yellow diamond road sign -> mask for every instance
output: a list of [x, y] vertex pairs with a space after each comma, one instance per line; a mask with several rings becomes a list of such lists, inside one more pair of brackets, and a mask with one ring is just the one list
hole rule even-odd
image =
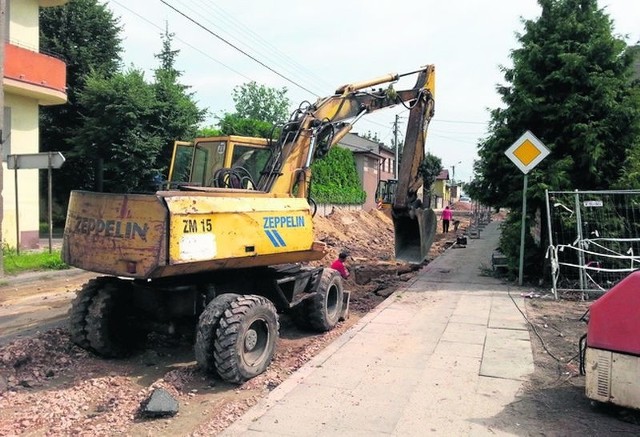
[[537, 166], [550, 152], [548, 148], [534, 135], [530, 131], [526, 131], [517, 141], [515, 141], [505, 153], [510, 160], [525, 174]]

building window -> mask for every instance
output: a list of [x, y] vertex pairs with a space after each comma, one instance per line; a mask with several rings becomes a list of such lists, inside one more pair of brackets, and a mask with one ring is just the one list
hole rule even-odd
[[7, 157], [11, 152], [11, 107], [4, 107], [4, 120], [2, 132], [2, 138], [3, 142], [2, 147], [2, 155], [3, 161], [7, 161]]

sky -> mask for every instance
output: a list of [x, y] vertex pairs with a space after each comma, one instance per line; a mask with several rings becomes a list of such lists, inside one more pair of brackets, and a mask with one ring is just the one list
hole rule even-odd
[[[486, 135], [490, 109], [502, 106], [495, 85], [505, 83], [499, 66], [512, 66], [509, 55], [518, 46], [516, 34], [523, 31], [522, 19], [537, 19], [541, 9], [535, 0], [401, 0], [387, 1], [355, 0], [327, 0], [317, 3], [295, 0], [262, 1], [255, 0], [106, 0], [107, 7], [121, 20], [124, 52], [122, 56], [125, 66], [143, 70], [149, 79], [158, 62], [154, 55], [161, 51], [161, 34], [167, 25], [170, 32], [175, 33], [173, 48], [180, 50], [175, 66], [182, 72], [181, 83], [190, 86], [199, 107], [209, 110], [205, 125], [214, 125], [219, 114], [234, 111], [232, 88], [251, 81], [279, 89], [285, 87], [293, 109], [303, 102], [331, 95], [340, 85], [374, 78], [389, 73], [406, 73], [428, 64], [434, 64], [436, 69], [435, 115], [428, 130], [427, 151], [441, 158], [443, 165], [456, 180], [468, 182], [472, 177], [473, 161], [477, 159], [477, 141]], [[600, 0], [599, 4], [613, 20], [614, 32], [631, 44], [640, 41], [640, 11], [636, 0]], [[400, 117], [400, 132], [404, 133], [408, 112], [401, 105], [364, 116], [351, 132], [376, 134], [383, 143], [390, 145], [393, 138], [393, 124], [396, 114]], [[397, 89], [412, 88], [414, 77], [393, 86]]]

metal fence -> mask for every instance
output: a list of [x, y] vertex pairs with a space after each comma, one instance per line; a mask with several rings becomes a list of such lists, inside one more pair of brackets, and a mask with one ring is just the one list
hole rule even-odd
[[485, 226], [491, 222], [492, 216], [492, 212], [491, 208], [481, 204], [475, 200], [471, 212], [471, 216], [470, 225], [468, 231], [470, 238], [480, 238], [480, 235]]
[[583, 298], [592, 294], [598, 295], [606, 292], [631, 272], [640, 268], [640, 190], [608, 191], [577, 191], [546, 191], [547, 211], [547, 222], [550, 244], [546, 255], [550, 259], [553, 287], [553, 291], [557, 298], [558, 291], [580, 291]]

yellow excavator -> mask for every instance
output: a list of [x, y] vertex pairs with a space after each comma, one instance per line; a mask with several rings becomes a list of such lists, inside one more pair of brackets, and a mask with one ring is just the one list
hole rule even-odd
[[[229, 136], [197, 139], [192, 143], [176, 142], [167, 184], [154, 194], [118, 194], [78, 191], [71, 192], [63, 241], [62, 259], [69, 265], [104, 275], [90, 281], [78, 291], [69, 313], [71, 341], [104, 357], [119, 357], [130, 353], [152, 332], [193, 333], [195, 325], [195, 355], [199, 367], [230, 382], [241, 383], [263, 372], [272, 360], [279, 328], [278, 313], [289, 313], [302, 327], [327, 332], [348, 315], [349, 293], [344, 290], [340, 274], [329, 268], [305, 266], [305, 262], [322, 259], [326, 254], [325, 244], [314, 241], [312, 217], [315, 204], [310, 197], [311, 163], [325, 155], [366, 114], [402, 103], [410, 112], [402, 159], [392, 207], [397, 259], [418, 264], [425, 259], [435, 233], [436, 217], [432, 210], [424, 210], [416, 194], [423, 181], [417, 170], [424, 156], [426, 130], [434, 110], [434, 65], [429, 65], [407, 74], [390, 74], [372, 80], [341, 86], [333, 95], [299, 106], [276, 139]], [[417, 77], [414, 88], [395, 91], [391, 84], [410, 74]], [[366, 90], [386, 83], [389, 87]]]

